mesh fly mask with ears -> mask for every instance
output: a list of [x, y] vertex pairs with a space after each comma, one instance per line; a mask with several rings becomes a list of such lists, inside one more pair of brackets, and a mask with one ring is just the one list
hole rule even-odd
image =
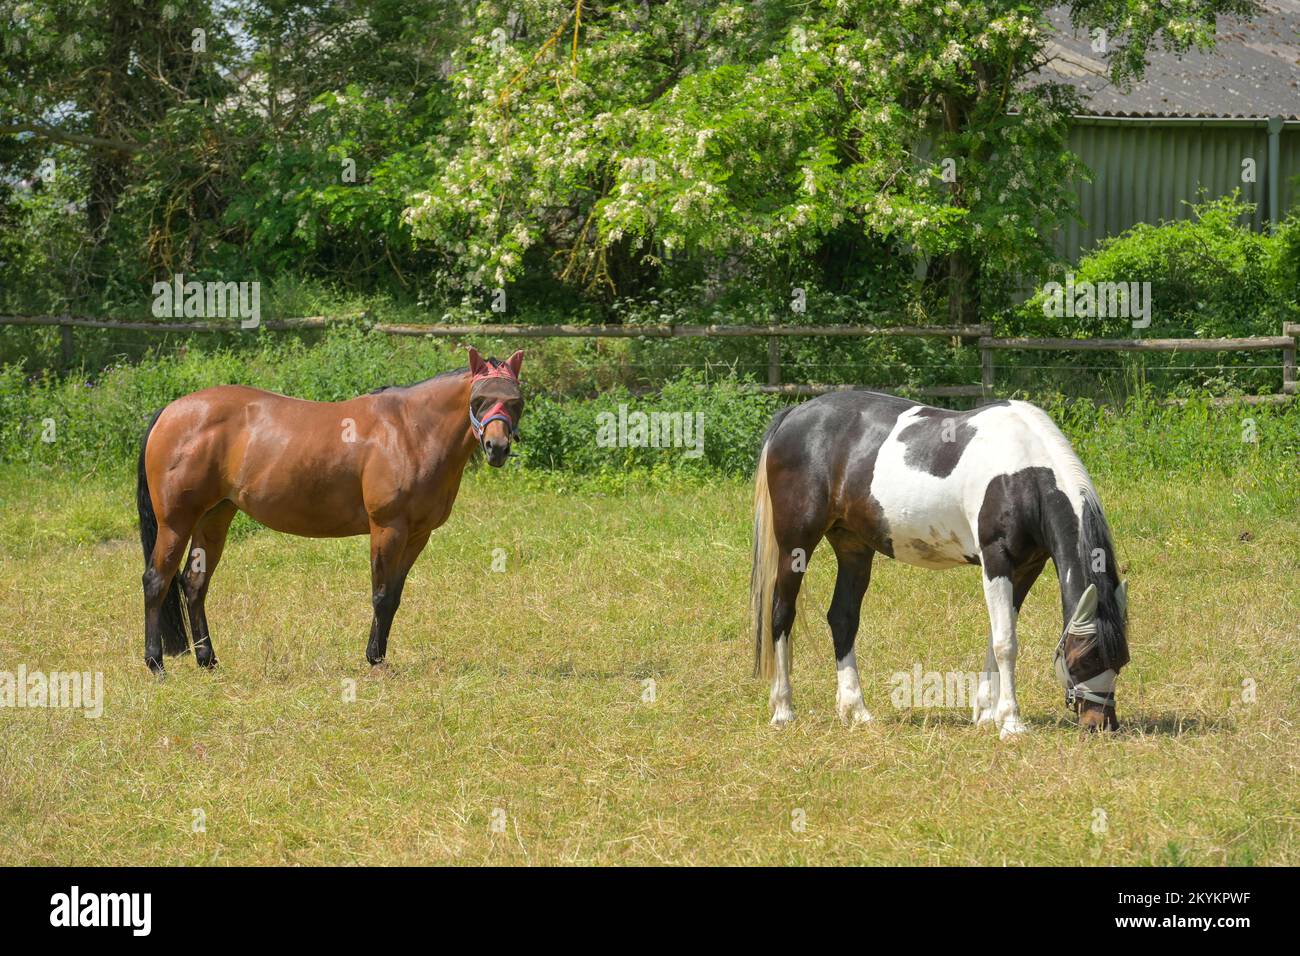
[[[1099, 648], [1105, 670], [1082, 681], [1072, 679], [1066, 659], [1065, 644], [1068, 635], [1073, 632], [1076, 636], [1095, 637], [1097, 633], [1096, 615], [1098, 599], [1097, 586], [1090, 584], [1081, 596], [1074, 612], [1063, 630], [1053, 658], [1053, 667], [1059, 682], [1066, 691], [1066, 706], [1073, 710], [1080, 699], [1112, 707], [1115, 701], [1114, 686], [1117, 673], [1108, 660], [1104, 647]], [[1123, 606], [1125, 597], [1126, 584], [1121, 583], [1115, 595]]]
[[505, 363], [498, 365], [488, 364], [484, 370], [473, 376], [471, 383], [471, 402], [469, 410], [470, 427], [482, 447], [484, 444], [484, 433], [487, 426], [493, 421], [501, 421], [505, 423], [512, 440], [518, 436], [517, 425], [508, 413], [503, 401], [496, 402], [480, 419], [475, 416], [472, 401], [473, 388], [477, 382], [492, 378], [503, 378], [517, 384], [518, 380]]

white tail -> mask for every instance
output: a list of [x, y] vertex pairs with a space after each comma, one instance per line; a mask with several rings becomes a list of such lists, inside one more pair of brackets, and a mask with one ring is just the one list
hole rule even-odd
[[765, 442], [756, 471], [754, 501], [753, 544], [753, 563], [751, 577], [750, 614], [752, 631], [755, 644], [755, 675], [771, 681], [774, 671], [774, 641], [772, 627], [772, 607], [779, 557], [779, 550], [772, 521], [772, 508], [767, 479], [767, 445]]

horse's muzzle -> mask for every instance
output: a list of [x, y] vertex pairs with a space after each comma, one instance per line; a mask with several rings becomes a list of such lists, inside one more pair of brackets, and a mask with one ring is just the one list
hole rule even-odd
[[483, 448], [489, 465], [502, 468], [510, 454], [510, 439], [496, 439], [488, 438], [483, 443]]
[[1078, 714], [1080, 728], [1090, 731], [1118, 731], [1118, 722], [1114, 705], [1102, 706], [1083, 701]]

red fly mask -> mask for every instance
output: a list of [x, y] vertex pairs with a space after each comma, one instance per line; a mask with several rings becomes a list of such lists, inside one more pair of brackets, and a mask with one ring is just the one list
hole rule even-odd
[[503, 421], [512, 440], [518, 436], [518, 426], [508, 412], [505, 401], [496, 401], [480, 418], [475, 415], [473, 404], [474, 391], [480, 383], [493, 379], [505, 379], [518, 386], [518, 377], [523, 358], [523, 351], [517, 351], [505, 362], [483, 359], [476, 349], [470, 347], [469, 352], [471, 380], [471, 402], [469, 410], [470, 424], [476, 439], [483, 445], [485, 429], [492, 421]]

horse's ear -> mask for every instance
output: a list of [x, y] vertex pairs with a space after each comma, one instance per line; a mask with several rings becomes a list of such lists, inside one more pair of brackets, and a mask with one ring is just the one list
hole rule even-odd
[[523, 350], [517, 350], [507, 361], [507, 365], [515, 378], [518, 379], [524, 355]]
[[485, 362], [475, 347], [471, 346], [468, 349], [470, 374], [477, 377], [485, 368]]
[[1082, 594], [1071, 617], [1068, 629], [1075, 633], [1086, 633], [1095, 626], [1096, 613], [1098, 602], [1098, 593], [1095, 585], [1090, 584]]
[[1127, 580], [1120, 583], [1115, 592], [1115, 596], [1120, 612], [1122, 620], [1127, 620], [1128, 601], [1127, 596]]

